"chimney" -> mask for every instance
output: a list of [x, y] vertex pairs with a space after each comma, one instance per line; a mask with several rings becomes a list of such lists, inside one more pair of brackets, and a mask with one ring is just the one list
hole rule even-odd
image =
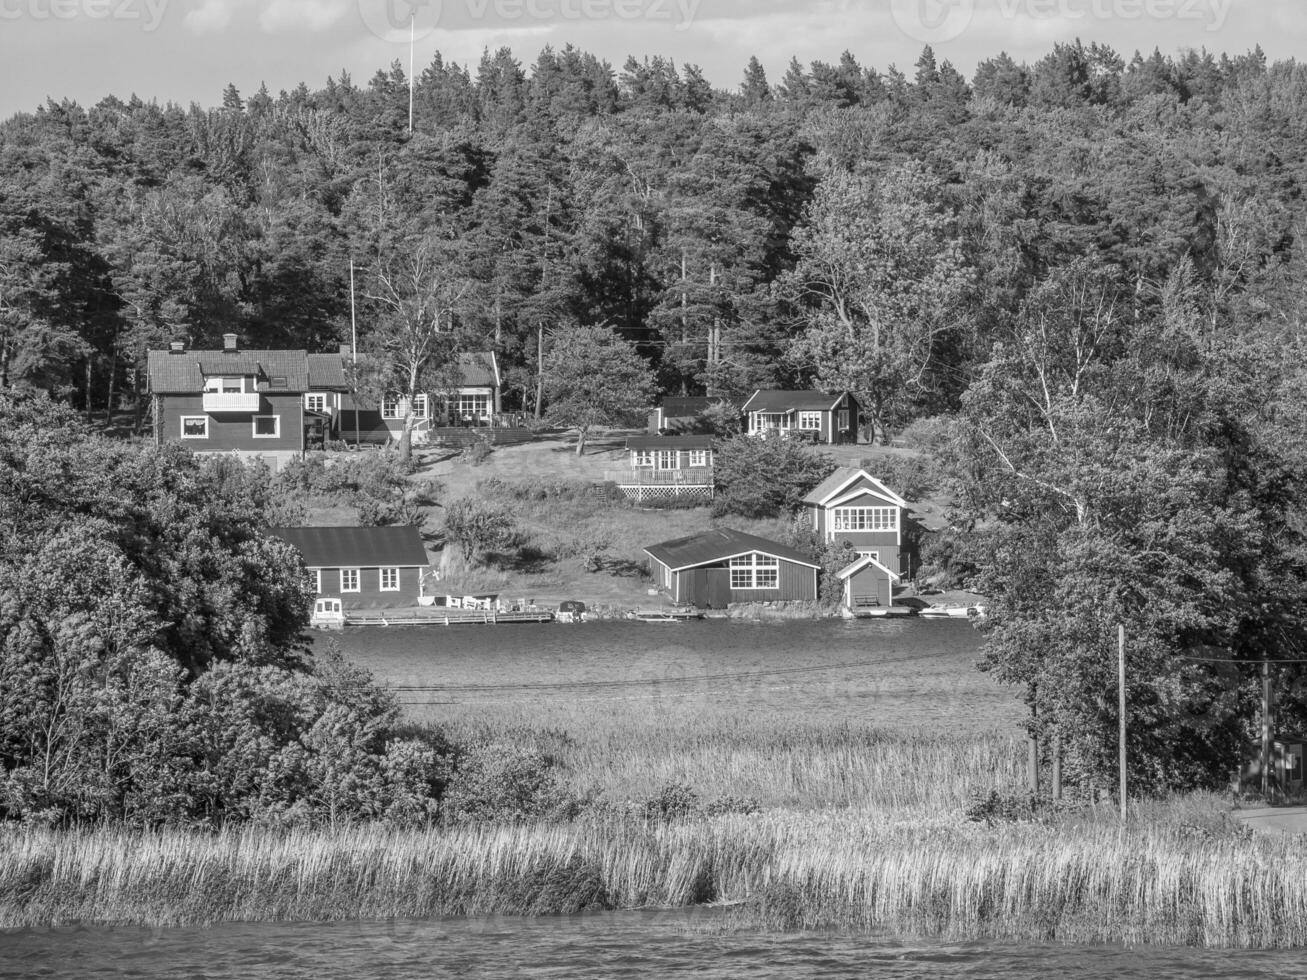
[[234, 333], [225, 333], [223, 336], [223, 351], [233, 353], [238, 352], [238, 336]]
[[178, 341], [171, 341], [169, 345], [169, 354], [181, 354], [185, 352], [186, 345], [184, 341], [176, 340]]

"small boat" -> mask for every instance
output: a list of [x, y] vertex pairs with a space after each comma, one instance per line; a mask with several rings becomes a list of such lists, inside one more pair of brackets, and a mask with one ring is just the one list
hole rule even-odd
[[634, 617], [637, 621], [649, 623], [680, 623], [684, 617], [678, 617], [665, 612], [637, 612]]
[[919, 616], [926, 618], [970, 618], [981, 614], [975, 606], [933, 606], [919, 610]]

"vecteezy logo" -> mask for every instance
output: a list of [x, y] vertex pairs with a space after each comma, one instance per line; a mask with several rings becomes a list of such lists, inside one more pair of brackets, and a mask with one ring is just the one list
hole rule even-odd
[[897, 26], [908, 37], [926, 44], [935, 44], [955, 39], [970, 25], [974, 11], [974, 0], [891, 0], [891, 14]]
[[422, 39], [434, 32], [440, 21], [442, 4], [440, 0], [356, 0], [361, 20], [375, 36], [390, 43], [407, 44], [411, 38]]

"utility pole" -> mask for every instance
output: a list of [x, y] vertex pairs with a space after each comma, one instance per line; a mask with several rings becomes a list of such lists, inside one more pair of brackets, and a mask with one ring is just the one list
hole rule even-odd
[[356, 449], [360, 445], [359, 418], [357, 364], [357, 334], [355, 292], [355, 272], [352, 254], [350, 260], [350, 293], [351, 315], [351, 361], [352, 369], [351, 374], [352, 384], [351, 399], [353, 403], [353, 413], [355, 444]]
[[1126, 699], [1125, 630], [1123, 624], [1118, 624], [1118, 672], [1119, 706], [1119, 785], [1121, 817], [1124, 822], [1127, 816], [1127, 742]]
[[410, 25], [410, 60], [409, 83], [408, 130], [408, 135], [412, 136], [413, 124], [414, 78], [414, 58], [415, 36], [416, 4], [411, 12]]
[[1263, 798], [1270, 798], [1270, 781], [1272, 726], [1271, 717], [1272, 703], [1269, 659], [1262, 660], [1261, 746], [1260, 757], [1261, 779], [1261, 791]]

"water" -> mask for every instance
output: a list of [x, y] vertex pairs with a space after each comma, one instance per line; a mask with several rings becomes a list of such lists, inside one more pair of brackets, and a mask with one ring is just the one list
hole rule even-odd
[[356, 980], [440, 977], [515, 978], [690, 978], [709, 980], [743, 977], [783, 980], [858, 978], [1072, 978], [1108, 977], [1165, 980], [1203, 976], [1226, 978], [1302, 977], [1307, 970], [1301, 951], [1216, 951], [1180, 948], [929, 942], [823, 933], [768, 934], [730, 929], [728, 914], [716, 909], [670, 912], [629, 912], [533, 919], [495, 918], [320, 924], [225, 924], [206, 928], [158, 929], [77, 927], [0, 932], [0, 978], [185, 977], [242, 980], [254, 977], [314, 978], [346, 976]]
[[578, 624], [426, 626], [355, 629], [316, 638], [318, 646], [337, 642], [348, 656], [394, 687], [414, 717], [433, 720], [455, 713], [486, 714], [527, 709], [537, 714], [559, 711], [610, 712], [664, 710], [686, 715], [710, 710], [716, 715], [755, 715], [762, 709], [778, 722], [870, 723], [892, 727], [939, 727], [954, 731], [1010, 730], [1021, 714], [1016, 699], [975, 669], [980, 636], [967, 621], [886, 620], [830, 620], [772, 623], [708, 620], [674, 624], [648, 624], [619, 621]]

